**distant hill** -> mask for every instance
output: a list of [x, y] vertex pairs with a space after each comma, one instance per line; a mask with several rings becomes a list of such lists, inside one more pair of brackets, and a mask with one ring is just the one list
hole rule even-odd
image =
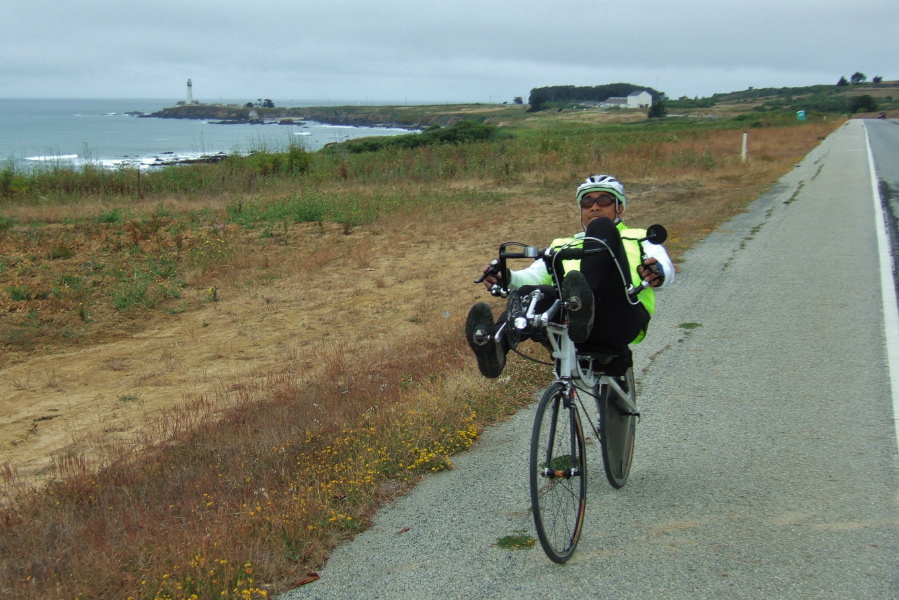
[[665, 99], [666, 107], [674, 109], [718, 108], [738, 112], [797, 111], [801, 110], [834, 113], [848, 113], [852, 99], [864, 95], [871, 96], [877, 110], [899, 109], [899, 81], [852, 84], [843, 86], [833, 85], [818, 85], [802, 87], [768, 88], [750, 88], [746, 90], [715, 94], [706, 98], [693, 98]]
[[668, 109], [716, 109], [728, 112], [808, 111], [832, 113], [849, 113], [853, 97], [870, 95], [877, 110], [890, 110], [899, 109], [899, 80], [887, 82], [776, 88], [750, 88], [746, 90], [715, 94], [705, 97], [671, 99], [661, 92], [650, 87], [626, 83], [620, 83], [591, 86], [560, 85], [532, 89], [529, 99], [529, 111], [534, 112], [554, 108], [568, 108], [581, 103], [604, 101], [610, 97], [623, 97], [634, 91], [647, 90], [652, 96], [654, 102], [662, 99]]

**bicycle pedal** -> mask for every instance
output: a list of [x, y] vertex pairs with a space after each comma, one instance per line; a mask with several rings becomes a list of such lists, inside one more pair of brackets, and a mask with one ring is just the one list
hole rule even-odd
[[472, 334], [472, 340], [478, 345], [484, 345], [491, 341], [493, 337], [492, 335], [483, 330], [479, 329]]

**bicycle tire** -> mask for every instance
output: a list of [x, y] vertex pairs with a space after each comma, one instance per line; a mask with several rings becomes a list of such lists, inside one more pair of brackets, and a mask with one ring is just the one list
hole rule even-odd
[[[614, 488], [619, 489], [626, 484], [632, 463], [634, 447], [637, 415], [627, 413], [620, 404], [615, 401], [614, 394], [608, 385], [603, 385], [599, 395], [600, 425], [600, 442], [605, 473], [608, 481]], [[632, 367], [627, 372], [625, 378], [628, 394], [632, 403], [635, 404], [635, 387]]]
[[530, 488], [533, 515], [538, 537], [544, 551], [552, 561], [563, 565], [571, 556], [579, 540], [585, 511], [587, 470], [586, 465], [584, 436], [577, 407], [573, 399], [567, 398], [566, 387], [560, 383], [554, 383], [545, 391], [537, 409], [532, 433], [530, 459]]

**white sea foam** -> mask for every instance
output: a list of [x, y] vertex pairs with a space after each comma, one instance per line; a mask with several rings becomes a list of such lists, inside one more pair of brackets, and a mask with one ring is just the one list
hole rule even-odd
[[180, 153], [169, 152], [150, 156], [115, 158], [97, 158], [85, 159], [76, 154], [64, 155], [54, 155], [26, 157], [26, 160], [37, 162], [62, 162], [75, 167], [82, 167], [88, 165], [96, 166], [108, 169], [114, 169], [123, 167], [138, 168], [148, 168], [159, 167], [224, 158], [225, 154], [221, 152], [215, 153]]
[[225, 158], [226, 154], [222, 152], [214, 153], [166, 153], [159, 155], [96, 160], [88, 162], [107, 168], [118, 168], [122, 167], [141, 168], [148, 168], [159, 167]]
[[78, 159], [78, 154], [68, 154], [66, 155], [54, 155], [38, 156], [26, 157], [25, 156], [26, 160], [39, 162], [54, 161], [69, 161]]

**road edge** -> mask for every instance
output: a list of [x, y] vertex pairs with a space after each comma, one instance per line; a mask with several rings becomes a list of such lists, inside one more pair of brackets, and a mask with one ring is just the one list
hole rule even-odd
[[896, 286], [893, 276], [893, 259], [886, 236], [886, 223], [883, 212], [885, 208], [879, 190], [879, 184], [876, 172], [876, 166], [866, 125], [862, 123], [865, 138], [872, 192], [872, 197], [875, 207], [875, 225], [880, 267], [880, 274], [884, 319], [885, 339], [887, 354], [887, 366], [891, 386], [894, 430], [896, 435], [897, 451], [895, 455], [897, 464], [899, 467], [899, 305], [897, 305]]

